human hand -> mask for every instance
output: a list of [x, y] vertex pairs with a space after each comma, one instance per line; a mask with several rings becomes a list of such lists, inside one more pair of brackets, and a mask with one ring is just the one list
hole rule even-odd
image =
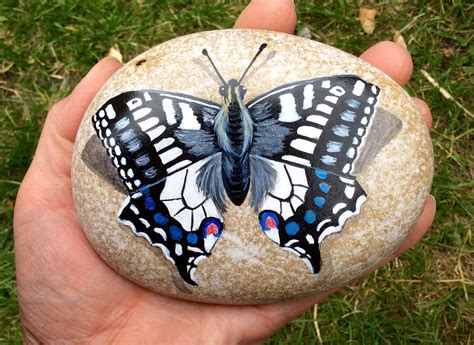
[[[99, 62], [79, 84], [69, 96], [54, 106], [48, 114], [35, 156], [19, 191], [15, 210], [14, 229], [18, 292], [21, 317], [25, 330], [25, 341], [45, 343], [55, 342], [140, 343], [233, 343], [237, 342], [250, 343], [263, 340], [310, 306], [322, 300], [334, 291], [290, 301], [258, 306], [238, 306], [210, 305], [178, 300], [153, 293], [132, 283], [111, 270], [93, 250], [79, 225], [73, 205], [70, 173], [73, 144], [79, 124], [89, 104], [100, 88], [122, 64], [110, 58]], [[236, 23], [236, 28], [256, 28], [292, 33], [295, 27], [296, 17], [291, 0], [254, 0], [242, 13]], [[403, 49], [390, 42], [382, 42], [367, 50], [361, 57], [382, 70], [402, 86], [411, 78], [412, 64], [409, 54]], [[420, 220], [397, 252], [389, 260], [400, 254], [415, 244], [428, 229], [433, 219], [435, 204], [434, 199], [428, 198]], [[415, 99], [428, 125], [431, 126], [431, 113], [423, 101]]]

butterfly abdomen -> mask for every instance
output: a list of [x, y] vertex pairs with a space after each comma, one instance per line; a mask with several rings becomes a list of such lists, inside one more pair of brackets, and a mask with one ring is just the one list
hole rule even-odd
[[236, 205], [241, 205], [245, 199], [245, 198], [248, 193], [250, 182], [250, 171], [249, 158], [248, 154], [241, 157], [232, 154], [224, 153], [222, 156], [222, 176], [224, 187], [230, 200]]
[[227, 125], [225, 130], [229, 149], [224, 149], [222, 153], [222, 175], [223, 183], [229, 198], [235, 205], [241, 205], [247, 196], [250, 184], [250, 175], [249, 144], [252, 139], [252, 132], [251, 127], [246, 121], [237, 102], [234, 102], [229, 105], [228, 112], [228, 118]]

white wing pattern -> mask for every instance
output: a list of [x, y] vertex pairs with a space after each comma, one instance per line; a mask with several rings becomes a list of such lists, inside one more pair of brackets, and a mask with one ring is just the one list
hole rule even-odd
[[[371, 125], [380, 90], [377, 86], [367, 83], [354, 75], [341, 75], [302, 81], [280, 87], [257, 98], [246, 105], [253, 122], [253, 137], [249, 156], [254, 163], [251, 175], [251, 202], [264, 234], [284, 249], [292, 251], [306, 263], [311, 272], [319, 273], [321, 262], [318, 246], [327, 235], [340, 231], [348, 218], [357, 215], [367, 196], [351, 172]], [[221, 152], [214, 130], [214, 118], [223, 109], [220, 105], [181, 94], [151, 90], [124, 92], [105, 103], [92, 118], [94, 127], [129, 194], [119, 214], [119, 221], [133, 230], [136, 235], [146, 238], [151, 245], [160, 248], [167, 260], [175, 264], [182, 278], [189, 284], [197, 285], [195, 274], [199, 261], [209, 256], [214, 245], [224, 229], [225, 204], [209, 189], [222, 190], [220, 162]], [[258, 167], [264, 167], [273, 177], [273, 184], [259, 183], [264, 173], [258, 173]], [[200, 180], [208, 181], [204, 189]], [[262, 185], [270, 186], [262, 192]]]

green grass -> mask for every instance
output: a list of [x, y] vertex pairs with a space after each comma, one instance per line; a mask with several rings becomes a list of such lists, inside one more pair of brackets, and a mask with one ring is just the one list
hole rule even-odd
[[[394, 31], [404, 29], [403, 34], [415, 61], [414, 78], [407, 87], [410, 93], [426, 100], [433, 111], [433, 138], [436, 162], [433, 192], [438, 201], [438, 211], [433, 228], [417, 247], [365, 279], [356, 282], [318, 306], [318, 323], [323, 343], [424, 343], [467, 344], [473, 342], [474, 316], [473, 272], [474, 268], [472, 238], [473, 192], [474, 120], [453, 103], [447, 100], [422, 77], [420, 69], [425, 69], [462, 104], [472, 111], [472, 97], [474, 89], [473, 5], [466, 1], [413, 1], [404, 3], [384, 1], [378, 3], [377, 29], [373, 35], [364, 35], [357, 20], [358, 4], [342, 1], [296, 1], [299, 18], [297, 30], [307, 26], [316, 39], [357, 55], [377, 41], [392, 38]], [[4, 1], [0, 5], [0, 196], [0, 343], [18, 343], [22, 339], [16, 299], [12, 236], [12, 209], [16, 192], [33, 154], [45, 115], [52, 104], [66, 95], [97, 60], [105, 54], [113, 43], [117, 43], [127, 60], [154, 45], [177, 36], [199, 31], [231, 27], [245, 3], [229, 1], [172, 1], [164, 2], [130, 1], [114, 4], [97, 1]], [[305, 344], [318, 342], [312, 312], [308, 311], [268, 340], [268, 344]]]

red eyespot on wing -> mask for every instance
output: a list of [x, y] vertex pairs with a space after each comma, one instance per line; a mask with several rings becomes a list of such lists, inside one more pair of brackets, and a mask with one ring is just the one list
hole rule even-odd
[[274, 217], [268, 216], [265, 221], [265, 225], [268, 229], [272, 229], [277, 227], [276, 224], [275, 220], [272, 218]]
[[212, 223], [208, 225], [206, 229], [206, 235], [214, 234], [218, 234], [219, 232], [218, 226], [215, 224]]

